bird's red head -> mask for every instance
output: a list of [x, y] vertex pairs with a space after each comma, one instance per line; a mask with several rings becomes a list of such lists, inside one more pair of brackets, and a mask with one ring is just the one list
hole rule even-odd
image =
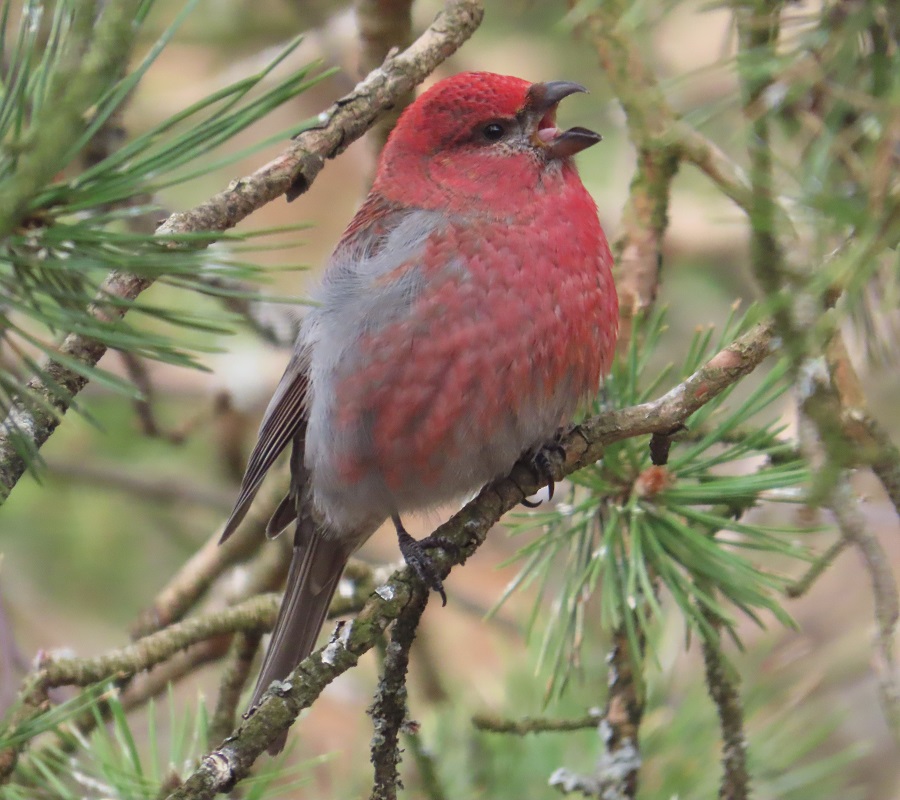
[[461, 73], [436, 83], [405, 110], [398, 121], [382, 153], [374, 188], [387, 198], [425, 207], [471, 207], [473, 202], [489, 203], [521, 188], [532, 192], [549, 172], [560, 173], [569, 163], [569, 157], [599, 141], [599, 135], [581, 127], [560, 132], [555, 123], [557, 105], [564, 97], [586, 89], [572, 82], [529, 83], [523, 79], [484, 72]]

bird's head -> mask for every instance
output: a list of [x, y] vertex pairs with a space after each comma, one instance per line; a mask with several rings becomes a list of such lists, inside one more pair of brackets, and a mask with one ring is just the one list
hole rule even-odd
[[566, 167], [571, 171], [570, 157], [601, 140], [600, 135], [579, 126], [563, 131], [556, 127], [556, 108], [562, 99], [574, 93], [587, 91], [580, 84], [564, 81], [532, 84], [522, 79], [485, 72], [461, 73], [436, 83], [405, 110], [398, 121], [381, 155], [375, 187], [388, 197], [418, 205], [468, 203], [474, 200], [490, 201], [520, 190], [533, 191], [538, 185], [547, 183], [548, 174], [560, 174]]

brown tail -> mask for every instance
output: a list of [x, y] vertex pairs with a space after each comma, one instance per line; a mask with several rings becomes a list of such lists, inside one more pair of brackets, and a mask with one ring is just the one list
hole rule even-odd
[[[296, 538], [284, 596], [263, 663], [250, 706], [254, 708], [273, 681], [284, 680], [299, 663], [312, 652], [349, 554], [340, 540], [316, 534], [305, 538], [302, 544]], [[273, 756], [282, 750], [287, 736], [286, 731], [268, 749]]]

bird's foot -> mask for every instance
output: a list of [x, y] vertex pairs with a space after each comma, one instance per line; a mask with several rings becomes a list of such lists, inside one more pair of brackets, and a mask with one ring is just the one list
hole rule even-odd
[[[537, 477], [548, 488], [548, 501], [554, 497], [555, 485], [552, 464], [550, 459], [551, 454], [561, 459], [565, 459], [565, 451], [559, 441], [559, 433], [556, 438], [537, 449], [531, 456], [531, 466]], [[533, 501], [525, 498], [520, 502], [528, 508], [536, 508], [542, 504], [541, 500]]]
[[416, 540], [405, 529], [397, 515], [392, 517], [397, 533], [399, 547], [406, 563], [426, 586], [440, 595], [442, 602], [442, 606], [446, 606], [446, 596], [442, 581], [432, 560], [427, 554], [426, 550], [441, 547], [446, 549], [455, 546], [443, 537], [437, 537], [431, 536], [421, 540]]

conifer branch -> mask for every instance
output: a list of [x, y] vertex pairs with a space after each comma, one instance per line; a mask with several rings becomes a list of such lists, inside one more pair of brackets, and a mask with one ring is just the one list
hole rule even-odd
[[68, 685], [85, 686], [115, 677], [125, 678], [147, 670], [196, 643], [219, 636], [238, 632], [261, 633], [271, 629], [277, 612], [279, 597], [273, 594], [255, 596], [230, 608], [205, 614], [174, 624], [163, 630], [145, 637], [130, 645], [95, 658], [53, 658], [46, 655], [32, 681], [45, 689]]
[[[61, 159], [77, 141], [91, 121], [93, 108], [104, 91], [117, 76], [128, 59], [138, 29], [134, 23], [141, 0], [124, 0], [114, 3], [102, 3], [87, 0], [74, 4], [69, 36], [51, 80], [47, 98], [14, 147], [18, 152], [13, 173], [4, 183], [0, 199], [0, 240], [8, 237], [23, 221], [35, 196], [51, 181], [64, 164]], [[6, 142], [3, 149], [8, 149], [13, 143]]]

